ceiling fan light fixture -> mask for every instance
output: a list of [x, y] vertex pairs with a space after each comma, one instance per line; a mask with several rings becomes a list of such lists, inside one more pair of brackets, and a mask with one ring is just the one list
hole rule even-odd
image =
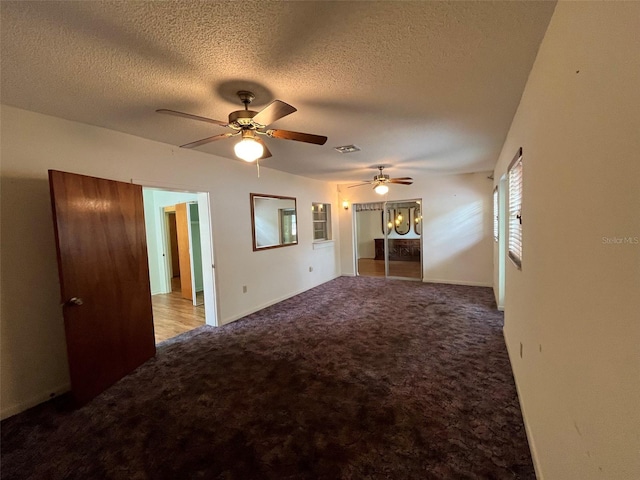
[[242, 135], [243, 139], [234, 146], [234, 151], [237, 157], [247, 162], [254, 162], [264, 154], [264, 149], [261, 143], [260, 143], [253, 138], [251, 131], [246, 131], [247, 136], [243, 130]]
[[377, 194], [382, 195], [388, 193], [389, 188], [387, 185], [383, 184], [379, 184], [374, 187], [374, 190]]

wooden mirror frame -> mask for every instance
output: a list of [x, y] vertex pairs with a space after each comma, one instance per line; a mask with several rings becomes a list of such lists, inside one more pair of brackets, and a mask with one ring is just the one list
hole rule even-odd
[[[250, 193], [251, 220], [252, 236], [252, 243], [253, 251], [259, 251], [290, 246], [298, 244], [297, 219], [297, 203], [295, 197], [291, 197], [275, 195], [254, 193]], [[259, 245], [258, 240], [258, 233], [256, 227], [256, 209], [255, 200], [260, 198], [265, 199], [293, 201], [293, 216], [295, 220], [295, 232], [294, 239], [289, 242], [283, 241], [283, 237], [286, 233], [283, 228], [282, 219], [281, 221], [283, 210], [290, 210], [289, 208], [285, 209], [276, 207], [276, 215], [278, 239], [278, 243], [272, 243], [266, 242], [266, 245]]]

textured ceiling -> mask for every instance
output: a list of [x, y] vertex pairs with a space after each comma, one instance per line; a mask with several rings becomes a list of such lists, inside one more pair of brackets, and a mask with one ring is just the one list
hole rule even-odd
[[[155, 113], [158, 108], [174, 109], [225, 121], [229, 113], [242, 107], [234, 93], [241, 89], [253, 90], [257, 97], [251, 108], [258, 110], [276, 97], [296, 107], [298, 111], [274, 123], [273, 127], [329, 136], [324, 147], [277, 139], [265, 139], [274, 157], [262, 161], [265, 166], [309, 177], [344, 183], [373, 177], [375, 164], [388, 165], [391, 176], [415, 176], [492, 170], [513, 117], [537, 51], [556, 3], [552, 2], [374, 2], [283, 1], [202, 2], [190, 1], [140, 2], [14, 2], [1, 1], [1, 103], [176, 145], [229, 131], [223, 127]], [[200, 151], [232, 158], [233, 139], [198, 147]], [[355, 143], [362, 151], [341, 155], [332, 147]]]

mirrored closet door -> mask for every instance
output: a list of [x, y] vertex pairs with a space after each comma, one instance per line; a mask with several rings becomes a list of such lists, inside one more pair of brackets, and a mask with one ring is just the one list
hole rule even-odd
[[403, 200], [403, 201], [354, 204], [355, 217], [357, 273], [362, 276], [381, 276], [420, 280], [422, 276], [422, 227], [421, 200]]

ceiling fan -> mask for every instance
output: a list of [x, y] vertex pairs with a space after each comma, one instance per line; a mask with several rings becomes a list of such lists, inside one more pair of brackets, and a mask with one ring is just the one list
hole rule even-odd
[[413, 179], [409, 177], [390, 178], [389, 175], [383, 174], [384, 166], [378, 166], [379, 173], [373, 177], [373, 180], [367, 181], [368, 180], [363, 180], [364, 183], [361, 183], [349, 186], [348, 188], [371, 184], [374, 185], [374, 191], [379, 194], [383, 195], [387, 193], [389, 189], [388, 184], [395, 184], [410, 185], [413, 183]]
[[252, 92], [242, 90], [236, 92], [244, 106], [244, 110], [238, 110], [230, 113], [228, 122], [221, 121], [187, 113], [166, 109], [157, 109], [157, 113], [168, 114], [210, 123], [233, 129], [236, 132], [219, 134], [179, 146], [185, 148], [194, 148], [212, 142], [240, 135], [242, 140], [235, 145], [234, 150], [238, 157], [248, 162], [252, 162], [258, 159], [272, 157], [271, 153], [259, 135], [264, 135], [269, 137], [322, 145], [327, 141], [327, 137], [323, 136], [277, 129], [268, 129], [267, 127], [274, 122], [298, 110], [290, 105], [279, 100], [274, 100], [259, 112], [253, 111], [248, 109], [249, 104], [254, 100], [255, 96]]

